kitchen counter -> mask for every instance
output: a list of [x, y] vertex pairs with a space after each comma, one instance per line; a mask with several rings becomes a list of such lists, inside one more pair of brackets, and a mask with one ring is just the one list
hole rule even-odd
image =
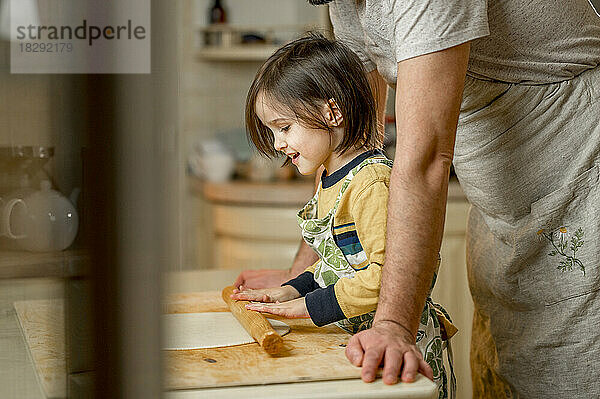
[[[292, 206], [300, 208], [311, 198], [314, 192], [314, 185], [311, 179], [265, 182], [253, 182], [245, 180], [234, 180], [222, 183], [205, 182], [195, 177], [190, 177], [190, 188], [193, 193], [201, 195], [207, 200], [214, 203], [239, 204], [258, 206]], [[454, 177], [449, 180], [448, 197], [448, 202], [462, 201], [466, 200], [463, 192], [457, 179]]]
[[[302, 399], [329, 398], [333, 399], [372, 398], [421, 398], [436, 397], [431, 395], [432, 382], [421, 376], [415, 383], [411, 384], [402, 383], [388, 387], [379, 379], [371, 384], [364, 383], [359, 379], [349, 380], [309, 382], [278, 384], [261, 386], [239, 387], [168, 392], [164, 397], [172, 399], [181, 399], [210, 398], [218, 399], [242, 397], [272, 399], [279, 399], [283, 397], [287, 399]], [[165, 291], [168, 293], [219, 290], [233, 282], [241, 270], [208, 270], [206, 271], [192, 271], [173, 273], [168, 274], [165, 280]]]
[[195, 192], [200, 193], [209, 201], [218, 203], [239, 204], [250, 204], [260, 206], [292, 206], [300, 208], [312, 197], [314, 188], [312, 181], [304, 179], [300, 181], [254, 182], [242, 180], [235, 180], [223, 183], [218, 183], [204, 182], [196, 178], [192, 178], [192, 188]]
[[[36, 376], [31, 358], [26, 347], [12, 303], [17, 300], [60, 298], [65, 290], [60, 279], [26, 279], [24, 280], [6, 280], [0, 283], [0, 358], [0, 397], [8, 399], [43, 399], [44, 397]], [[278, 399], [282, 397], [297, 399], [333, 398], [429, 398], [434, 392], [432, 382], [421, 376], [415, 383], [387, 386], [379, 380], [371, 384], [365, 384], [360, 379], [348, 380], [293, 383], [256, 386], [190, 390], [165, 392], [164, 396], [171, 399], [216, 398], [256, 397]], [[164, 279], [165, 293], [173, 293], [218, 290], [232, 283], [240, 270], [209, 270], [178, 272], [166, 274]]]
[[0, 280], [0, 398], [7, 399], [45, 399], [42, 391], [27, 346], [20, 328], [13, 302], [27, 300], [63, 298], [64, 294], [64, 284], [62, 279], [54, 278], [30, 278], [26, 279], [14, 279]]

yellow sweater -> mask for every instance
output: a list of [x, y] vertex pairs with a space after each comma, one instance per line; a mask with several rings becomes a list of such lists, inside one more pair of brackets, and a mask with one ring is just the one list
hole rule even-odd
[[[384, 262], [386, 230], [387, 206], [391, 168], [384, 164], [378, 163], [366, 165], [354, 176], [340, 200], [334, 219], [334, 239], [350, 264], [357, 272], [353, 278], [341, 278], [335, 284], [334, 290], [337, 301], [346, 318], [357, 316], [375, 310], [378, 302], [381, 278], [381, 268]], [[333, 174], [322, 179], [318, 200], [317, 218], [323, 218], [334, 205], [345, 175], [339, 177]], [[316, 263], [305, 270], [314, 274]]]

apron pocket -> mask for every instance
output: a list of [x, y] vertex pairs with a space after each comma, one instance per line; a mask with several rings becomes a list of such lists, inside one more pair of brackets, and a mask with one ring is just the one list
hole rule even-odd
[[520, 290], [531, 298], [543, 298], [543, 304], [548, 306], [595, 291], [600, 289], [600, 274], [598, 268], [600, 261], [600, 205], [599, 164], [595, 165], [563, 187], [543, 197], [532, 204], [528, 222], [515, 233], [515, 253], [528, 264], [518, 277]]

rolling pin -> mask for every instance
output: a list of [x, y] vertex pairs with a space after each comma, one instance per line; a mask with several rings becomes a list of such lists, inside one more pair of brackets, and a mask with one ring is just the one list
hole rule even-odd
[[239, 300], [235, 300], [230, 297], [233, 293], [234, 286], [228, 286], [223, 289], [222, 294], [222, 298], [226, 303], [231, 312], [244, 328], [259, 344], [269, 355], [277, 354], [281, 349], [283, 345], [283, 341], [281, 337], [262, 314], [258, 312], [249, 310], [245, 308], [246, 304], [250, 303], [249, 301]]

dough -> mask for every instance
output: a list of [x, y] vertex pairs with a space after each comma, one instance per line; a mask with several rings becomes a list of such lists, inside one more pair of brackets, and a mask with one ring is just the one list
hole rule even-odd
[[[161, 318], [163, 333], [163, 339], [162, 350], [179, 350], [211, 348], [239, 345], [256, 342], [230, 312], [207, 312], [205, 313], [189, 313], [165, 314]], [[282, 336], [290, 331], [290, 326], [278, 320], [267, 319], [278, 334]]]

